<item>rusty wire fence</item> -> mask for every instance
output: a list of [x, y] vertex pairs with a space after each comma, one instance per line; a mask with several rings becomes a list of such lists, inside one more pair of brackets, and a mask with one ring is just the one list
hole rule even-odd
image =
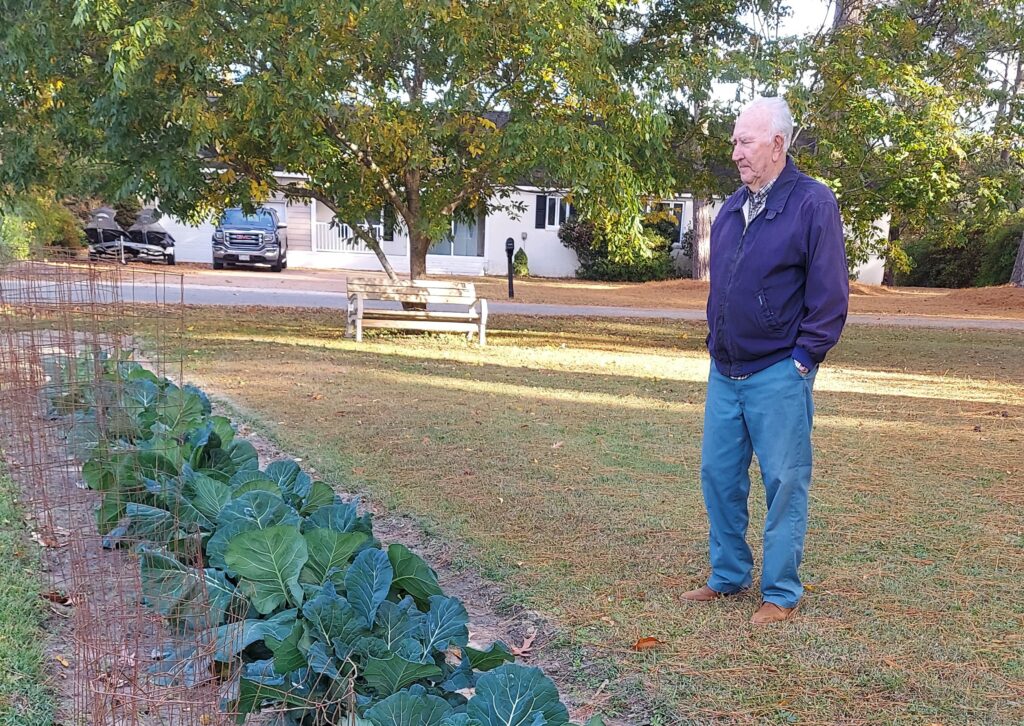
[[[101, 475], [98, 490], [84, 484], [82, 466], [95, 445], [130, 412], [119, 410], [126, 378], [117, 371], [133, 360], [159, 376], [181, 382], [185, 326], [182, 277], [157, 268], [47, 261], [0, 264], [0, 450], [9, 476], [20, 487], [22, 504], [34, 539], [43, 546], [44, 597], [52, 603], [53, 659], [59, 724], [159, 724], [204, 725], [235, 722], [230, 713], [238, 682], [229, 664], [215, 662], [210, 628], [239, 620], [245, 613], [219, 613], [216, 623], [207, 621], [203, 577], [149, 582], [145, 593], [140, 573], [141, 542], [115, 527], [124, 510], [115, 493], [105, 492]], [[202, 573], [202, 542], [184, 535], [176, 544], [176, 558], [194, 573]], [[184, 626], [168, 627], [165, 610], [187, 600], [195, 606]], [[104, 472], [104, 477], [140, 477], [139, 472]], [[181, 587], [193, 587], [188, 598], [182, 599]]]

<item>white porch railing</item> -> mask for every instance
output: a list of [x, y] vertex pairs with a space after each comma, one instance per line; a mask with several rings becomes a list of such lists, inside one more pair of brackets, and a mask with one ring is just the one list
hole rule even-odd
[[[331, 227], [330, 223], [316, 222], [313, 243], [313, 250], [317, 252], [345, 252], [368, 253], [372, 252], [361, 240], [353, 234], [349, 226], [344, 224]], [[383, 229], [381, 225], [367, 225], [362, 227], [379, 240], [383, 235]]]

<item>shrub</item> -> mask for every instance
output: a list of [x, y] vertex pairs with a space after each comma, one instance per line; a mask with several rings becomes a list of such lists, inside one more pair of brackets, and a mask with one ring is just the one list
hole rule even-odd
[[[131, 542], [139, 551], [143, 602], [161, 614], [186, 642], [166, 644], [149, 672], [157, 683], [198, 686], [217, 672], [240, 672], [234, 699], [226, 705], [241, 717], [273, 706], [278, 724], [360, 723], [369, 726], [428, 723], [443, 726], [495, 726], [512, 723], [569, 726], [568, 713], [551, 681], [536, 668], [521, 666], [500, 641], [481, 651], [468, 646], [468, 612], [457, 598], [445, 596], [428, 564], [398, 543], [385, 549], [373, 535], [370, 514], [359, 514], [356, 501], [345, 501], [326, 483], [314, 480], [293, 460], [276, 461], [260, 470], [255, 449], [239, 437], [228, 418], [212, 415], [208, 398], [197, 387], [180, 387], [123, 358], [87, 358], [48, 364], [52, 412], [74, 416], [76, 438], [92, 452], [82, 469], [86, 485], [104, 494], [96, 519], [108, 548]], [[99, 380], [83, 385], [97, 368], [103, 370]]]
[[640, 282], [669, 279], [678, 276], [669, 253], [671, 244], [667, 238], [654, 229], [644, 229], [640, 247], [632, 260], [622, 262], [611, 260], [607, 245], [590, 221], [577, 218], [568, 220], [559, 231], [559, 239], [567, 247], [576, 252], [580, 265], [576, 273], [578, 278], [591, 280]]
[[0, 262], [28, 259], [33, 245], [33, 230], [31, 224], [19, 215], [15, 214], [6, 214], [0, 220]]
[[40, 193], [18, 195], [10, 204], [0, 223], [0, 255], [9, 259], [27, 259], [33, 252], [52, 246], [75, 249], [84, 245], [84, 231], [74, 215], [51, 196]]
[[525, 277], [529, 276], [528, 257], [525, 251], [520, 247], [516, 252], [513, 258], [513, 271], [515, 276], [520, 277]]
[[969, 238], [965, 246], [937, 246], [929, 242], [915, 242], [907, 245], [906, 252], [911, 261], [911, 271], [897, 278], [898, 284], [903, 285], [930, 287], [957, 288], [973, 286], [978, 274], [981, 246], [978, 237]]
[[1024, 229], [1024, 213], [1019, 212], [985, 236], [978, 272], [975, 282], [978, 286], [1000, 285], [1009, 282]]
[[1024, 213], [1019, 212], [992, 228], [975, 228], [968, 233], [961, 244], [953, 246], [937, 245], [930, 241], [917, 241], [907, 245], [906, 251], [912, 265], [910, 272], [898, 277], [898, 284], [931, 287], [956, 288], [1005, 284], [1010, 278], [1024, 228]]

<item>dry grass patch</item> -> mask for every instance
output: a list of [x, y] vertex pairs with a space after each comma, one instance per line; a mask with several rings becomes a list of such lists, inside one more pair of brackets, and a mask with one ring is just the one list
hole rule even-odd
[[[655, 321], [497, 318], [484, 350], [458, 337], [369, 335], [362, 346], [343, 339], [339, 313], [262, 310], [190, 310], [190, 375], [244, 410], [281, 444], [331, 478], [367, 492], [388, 507], [417, 516], [434, 533], [461, 542], [464, 560], [506, 587], [509, 602], [538, 609], [561, 623], [580, 694], [637, 723], [954, 723], [1018, 723], [1024, 719], [1024, 604], [1019, 593], [1024, 560], [1024, 503], [1019, 495], [1024, 434], [1024, 334], [853, 328], [818, 378], [815, 486], [804, 576], [811, 587], [799, 620], [781, 628], [755, 630], [746, 623], [757, 602], [752, 598], [709, 607], [685, 607], [675, 599], [679, 590], [700, 582], [707, 571], [706, 524], [698, 483], [699, 447], [707, 363], [701, 326]], [[664, 644], [639, 654], [631, 647], [642, 636], [658, 637]], [[752, 522], [763, 520], [763, 496], [753, 495]]]

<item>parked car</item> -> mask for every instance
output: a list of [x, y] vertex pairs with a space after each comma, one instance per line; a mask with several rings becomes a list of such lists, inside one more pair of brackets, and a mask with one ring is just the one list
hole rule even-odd
[[115, 220], [115, 210], [108, 207], [102, 207], [91, 212], [91, 219], [85, 228], [90, 259], [109, 258], [116, 259], [124, 263], [135, 259], [161, 261], [171, 265], [175, 265], [175, 240], [158, 222], [159, 214], [155, 209], [147, 208], [140, 213], [135, 224], [126, 232]]
[[275, 210], [260, 206], [251, 214], [246, 215], [241, 208], [226, 209], [219, 219], [212, 238], [213, 254], [213, 269], [221, 269], [228, 264], [269, 265], [272, 271], [279, 272], [287, 267], [287, 239], [284, 232], [286, 225], [281, 223]]

